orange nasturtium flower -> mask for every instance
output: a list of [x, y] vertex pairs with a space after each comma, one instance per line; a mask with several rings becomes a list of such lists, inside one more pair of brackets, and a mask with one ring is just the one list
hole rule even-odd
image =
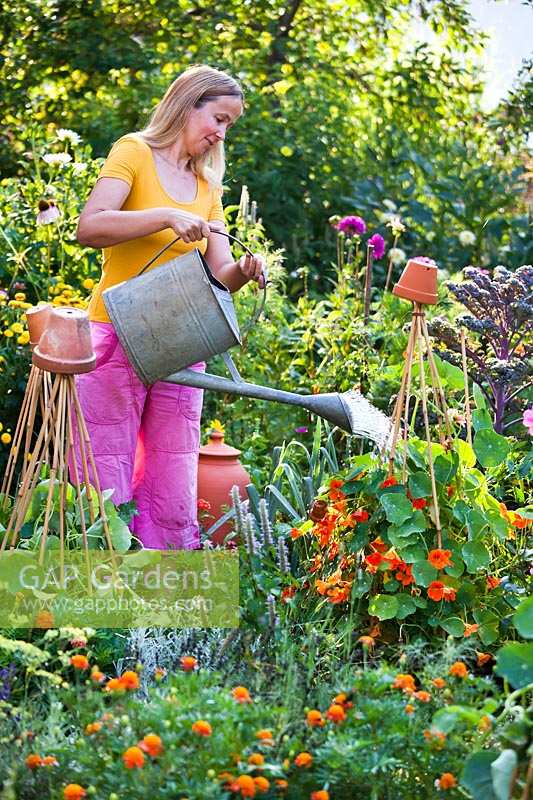
[[331, 705], [326, 713], [326, 717], [333, 722], [337, 724], [345, 720], [346, 718], [346, 714], [343, 706], [339, 704], [335, 703]]
[[84, 670], [89, 668], [89, 662], [86, 656], [81, 654], [77, 654], [70, 657], [70, 663], [75, 669]]
[[295, 765], [298, 767], [308, 767], [312, 764], [313, 760], [313, 756], [309, 753], [304, 751], [298, 754], [294, 760]]
[[36, 754], [31, 754], [26, 757], [25, 761], [27, 768], [34, 769], [42, 765], [42, 759], [40, 755]]
[[357, 642], [362, 644], [363, 648], [367, 648], [369, 649], [373, 648], [375, 644], [375, 640], [372, 636], [368, 635], [363, 635], [358, 638]]
[[154, 758], [158, 756], [162, 753], [164, 749], [161, 738], [157, 735], [152, 733], [144, 736], [142, 740], [138, 744], [139, 748]]
[[457, 786], [457, 781], [455, 777], [452, 773], [447, 772], [442, 774], [440, 778], [435, 782], [440, 790], [445, 790], [453, 788]]
[[311, 800], [329, 800], [330, 796], [328, 791], [324, 790], [320, 790], [311, 793]]
[[207, 737], [212, 734], [212, 727], [208, 721], [204, 720], [198, 720], [192, 724], [192, 731], [197, 734], [201, 736]]
[[483, 666], [487, 663], [493, 658], [492, 654], [484, 652], [478, 651], [476, 651], [477, 659], [477, 664], [479, 667]]
[[256, 789], [261, 793], [265, 793], [269, 791], [270, 786], [270, 782], [266, 778], [262, 776], [258, 776], [253, 778]]
[[433, 581], [429, 586], [427, 590], [427, 594], [429, 598], [437, 602], [442, 600], [447, 601], [454, 601], [456, 597], [455, 589], [446, 585], [440, 581]]
[[63, 794], [64, 800], [82, 800], [86, 796], [87, 792], [81, 785], [77, 784], [69, 784], [63, 789]]
[[236, 686], [232, 691], [232, 695], [235, 700], [240, 703], [251, 703], [252, 699], [249, 693], [248, 689], [242, 686]]
[[452, 565], [451, 558], [451, 550], [434, 549], [429, 552], [427, 560], [434, 567], [439, 570], [441, 570], [451, 565]]
[[126, 768], [131, 769], [138, 768], [142, 768], [145, 762], [145, 758], [142, 750], [137, 746], [132, 746], [125, 751], [122, 756], [123, 762]]
[[463, 634], [466, 639], [478, 631], [479, 625], [480, 624], [465, 624], [464, 632]]
[[322, 715], [320, 711], [315, 709], [311, 709], [313, 710], [308, 711], [306, 717], [307, 724], [311, 727], [321, 727], [325, 725], [325, 722]]
[[256, 791], [256, 786], [252, 777], [248, 775], [240, 775], [230, 787], [231, 792], [239, 792], [244, 797], [255, 797]]
[[409, 674], [403, 674], [399, 673], [396, 677], [392, 685], [392, 688], [397, 688], [401, 689], [405, 692], [411, 693], [415, 691], [415, 680], [413, 676]]
[[500, 579], [494, 576], [493, 576], [488, 575], [486, 579], [486, 584], [489, 591], [490, 591], [496, 588], [500, 585]]
[[192, 656], [185, 655], [180, 658], [180, 664], [183, 671], [189, 672], [194, 670], [197, 665], [197, 659]]
[[397, 479], [393, 476], [387, 478], [381, 483], [379, 488], [383, 489], [392, 486], [397, 485], [398, 483]]
[[467, 667], [465, 663], [461, 661], [455, 661], [451, 666], [449, 670], [449, 675], [464, 679], [468, 677], [468, 672]]

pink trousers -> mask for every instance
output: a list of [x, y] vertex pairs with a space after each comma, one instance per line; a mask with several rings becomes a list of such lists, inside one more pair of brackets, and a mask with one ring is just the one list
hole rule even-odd
[[[97, 361], [95, 371], [76, 376], [76, 385], [90, 437], [101, 488], [115, 490], [111, 499], [117, 505], [133, 499], [140, 513], [133, 519], [132, 530], [147, 549], [194, 549], [199, 547], [199, 532], [197, 520], [197, 471], [203, 391], [195, 388], [158, 382], [149, 387], [144, 385], [133, 370], [111, 323], [91, 322], [91, 330]], [[203, 371], [206, 365], [202, 362], [191, 366], [198, 371]]]

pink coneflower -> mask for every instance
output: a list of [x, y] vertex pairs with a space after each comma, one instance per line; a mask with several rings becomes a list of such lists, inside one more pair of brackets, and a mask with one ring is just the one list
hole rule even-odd
[[339, 220], [339, 221], [335, 226], [338, 230], [348, 236], [358, 236], [364, 234], [366, 231], [366, 223], [360, 216], [346, 216]]
[[373, 245], [373, 253], [372, 255], [374, 260], [378, 260], [382, 258], [385, 252], [385, 240], [381, 235], [377, 233], [370, 237], [367, 244]]
[[533, 406], [532, 408], [525, 410], [523, 416], [523, 425], [527, 427], [530, 435], [533, 435]]
[[36, 217], [37, 224], [47, 225], [54, 222], [62, 215], [54, 200], [40, 199], [38, 205], [39, 211]]

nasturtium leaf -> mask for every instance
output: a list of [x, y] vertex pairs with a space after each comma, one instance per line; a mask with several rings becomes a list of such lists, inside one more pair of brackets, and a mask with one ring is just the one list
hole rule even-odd
[[452, 548], [452, 552], [451, 559], [452, 564], [444, 569], [445, 573], [453, 577], [460, 577], [464, 572], [465, 566], [460, 554], [458, 550]]
[[363, 572], [357, 580], [352, 586], [352, 596], [356, 598], [362, 597], [368, 593], [372, 585], [373, 577], [369, 572]]
[[496, 467], [500, 466], [507, 456], [510, 450], [510, 444], [506, 438], [491, 429], [481, 429], [475, 434], [473, 445], [478, 460], [482, 467], [487, 468]]
[[396, 594], [396, 598], [398, 603], [398, 609], [395, 615], [397, 619], [403, 619], [415, 612], [417, 607], [413, 599], [410, 595], [404, 593]]
[[109, 528], [112, 545], [117, 552], [127, 552], [131, 545], [132, 535], [126, 523], [117, 516], [109, 520]]
[[466, 519], [467, 528], [469, 532], [470, 538], [475, 539], [480, 536], [483, 532], [487, 530], [488, 524], [486, 517], [482, 512], [475, 508], [471, 508], [468, 512]]
[[475, 405], [478, 409], [487, 409], [487, 401], [483, 392], [481, 388], [475, 383], [473, 385], [473, 398]]
[[427, 472], [420, 471], [416, 471], [408, 478], [408, 487], [413, 498], [421, 498], [430, 497], [432, 490], [430, 477]]
[[520, 635], [525, 638], [533, 638], [533, 596], [530, 596], [521, 602], [516, 611], [513, 617], [513, 621], [516, 628]]
[[533, 643], [529, 642], [525, 643], [513, 642], [505, 645], [497, 651], [496, 657], [497, 663], [495, 669], [496, 673], [502, 677], [506, 678], [514, 689], [520, 689], [533, 683]]
[[459, 637], [463, 636], [464, 630], [464, 624], [462, 620], [458, 617], [448, 617], [448, 618], [441, 620], [440, 624], [443, 629], [452, 636]]
[[404, 562], [411, 564], [418, 561], [424, 561], [427, 557], [427, 551], [419, 544], [411, 545], [410, 543], [408, 546], [400, 548], [398, 553]]
[[452, 511], [454, 517], [460, 522], [466, 525], [468, 515], [470, 508], [464, 500], [460, 499], [454, 505]]
[[385, 511], [388, 521], [396, 525], [400, 525], [410, 517], [413, 513], [413, 508], [411, 503], [404, 493], [396, 493], [386, 492], [380, 497], [380, 502]]
[[458, 439], [454, 443], [454, 447], [459, 457], [460, 462], [464, 467], [469, 468], [473, 467], [476, 462], [476, 456], [470, 444], [464, 440]]
[[483, 750], [475, 753], [467, 758], [461, 778], [461, 784], [472, 794], [473, 800], [499, 800], [494, 792], [493, 787], [491, 768], [491, 764], [495, 761], [499, 754], [496, 750]]
[[509, 524], [501, 514], [501, 512], [492, 509], [488, 509], [484, 512], [488, 523], [490, 531], [502, 542], [506, 540], [508, 533]]
[[398, 549], [409, 546], [413, 546], [417, 544], [420, 538], [415, 534], [411, 534], [407, 536], [401, 536], [401, 528], [397, 528], [394, 526], [390, 526], [387, 530], [387, 536], [392, 546]]
[[396, 528], [397, 535], [401, 537], [409, 536], [410, 534], [424, 531], [427, 527], [427, 523], [426, 518], [421, 510], [417, 509], [411, 509], [411, 517]]
[[472, 413], [472, 426], [476, 432], [483, 429], [488, 429], [493, 430], [493, 424], [492, 419], [487, 409], [483, 408], [484, 409], [475, 409]]
[[490, 553], [485, 546], [479, 541], [469, 541], [464, 544], [461, 552], [468, 571], [470, 573], [474, 573], [481, 569], [486, 567], [490, 564], [491, 558]]
[[457, 391], [464, 388], [464, 377], [462, 369], [440, 358], [435, 353], [434, 357], [436, 364], [438, 373], [445, 386], [452, 391]]
[[498, 800], [508, 800], [511, 795], [511, 789], [518, 760], [517, 753], [512, 749], [505, 749], [500, 754], [491, 764], [491, 770], [493, 786], [494, 791]]
[[474, 584], [463, 578], [461, 581], [457, 591], [456, 598], [457, 602], [460, 604], [470, 608], [475, 601], [477, 596], [477, 590]]
[[456, 475], [459, 462], [459, 456], [455, 453], [440, 454], [434, 461], [434, 470], [436, 481], [447, 486]]
[[392, 619], [392, 618], [396, 617], [399, 606], [397, 598], [395, 595], [376, 594], [371, 600], [368, 607], [371, 615], [375, 616], [380, 620]]
[[415, 579], [417, 585], [425, 587], [429, 586], [434, 580], [437, 580], [438, 572], [433, 566], [426, 561], [415, 562], [412, 569], [412, 573]]

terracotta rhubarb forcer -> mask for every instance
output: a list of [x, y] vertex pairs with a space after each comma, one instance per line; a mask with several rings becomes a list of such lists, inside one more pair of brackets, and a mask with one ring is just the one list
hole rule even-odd
[[51, 303], [44, 303], [27, 309], [25, 313], [30, 339], [30, 344], [32, 351], [38, 343], [47, 324], [52, 307]]
[[[230, 493], [231, 489], [235, 485], [239, 487], [241, 497], [246, 495], [246, 486], [251, 483], [251, 478], [238, 459], [241, 451], [224, 443], [224, 434], [217, 430], [211, 430], [209, 434], [209, 443], [200, 448], [199, 455], [198, 478], [198, 498], [209, 501], [211, 508], [209, 513], [213, 516], [206, 521], [208, 528], [223, 515], [231, 505]], [[233, 530], [232, 522], [223, 524], [213, 535], [212, 540], [213, 544], [222, 544], [225, 536]]]
[[432, 259], [422, 256], [418, 256], [408, 260], [408, 261], [399, 280], [395, 285], [393, 289], [393, 294], [417, 303], [426, 304], [436, 304], [438, 299], [437, 288], [437, 281], [438, 269], [436, 264]]
[[44, 331], [33, 351], [32, 361], [37, 367], [51, 372], [69, 374], [80, 374], [94, 370], [96, 363], [96, 359], [92, 345], [88, 315], [84, 310], [69, 307], [51, 308]]

